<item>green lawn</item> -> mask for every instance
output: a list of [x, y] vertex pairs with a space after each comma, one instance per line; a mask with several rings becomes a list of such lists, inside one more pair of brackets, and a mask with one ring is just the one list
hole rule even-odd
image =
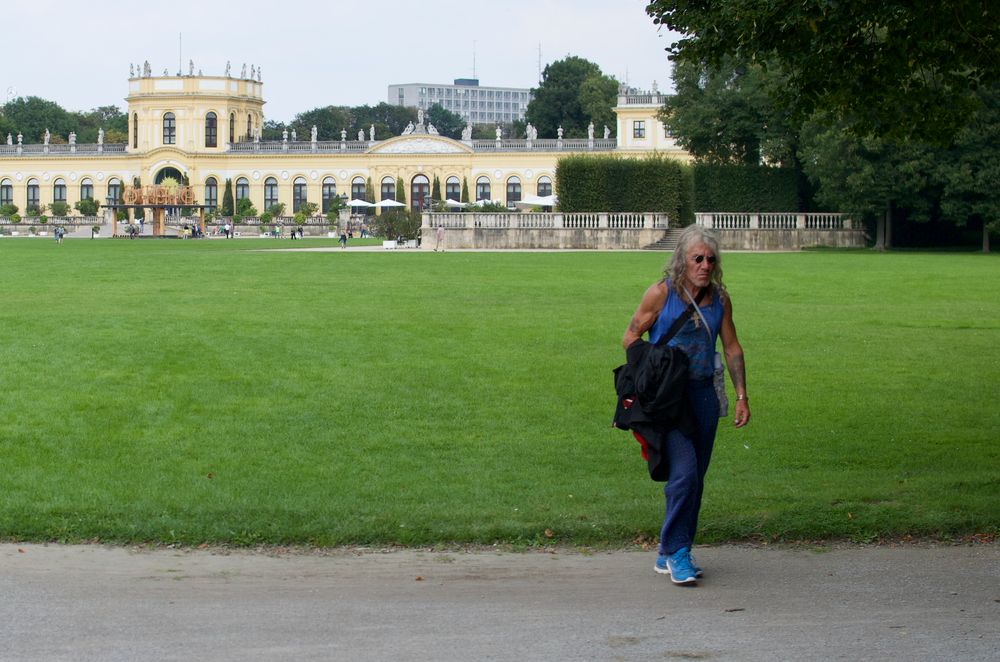
[[[310, 544], [490, 542], [617, 545], [657, 535], [662, 511], [661, 485], [650, 481], [631, 435], [609, 428], [614, 399], [610, 370], [622, 360], [620, 337], [645, 287], [658, 276], [665, 253], [266, 252], [273, 239], [206, 242], [12, 239], [0, 239], [0, 464], [0, 539]], [[745, 431], [722, 425], [705, 495], [701, 542], [741, 539], [871, 538], [905, 533], [945, 537], [1000, 529], [1000, 357], [1000, 260], [991, 255], [809, 252], [725, 255], [726, 276], [747, 358], [753, 420]]]

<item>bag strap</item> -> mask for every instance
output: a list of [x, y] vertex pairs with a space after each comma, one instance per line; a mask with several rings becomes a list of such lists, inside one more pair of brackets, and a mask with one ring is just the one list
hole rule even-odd
[[[700, 318], [709, 337], [710, 344], [712, 344], [714, 349], [714, 339], [710, 328], [706, 319], [698, 307], [694, 308]], [[684, 291], [688, 298], [693, 304], [695, 300], [692, 297], [692, 296], [685, 286]], [[704, 294], [704, 289], [697, 299], [699, 302]]]
[[[657, 341], [656, 346], [665, 345], [683, 326], [694, 313], [697, 308], [697, 303], [701, 301], [707, 291], [708, 288], [702, 288], [694, 301], [690, 303], [678, 318], [674, 322], [664, 335]], [[668, 298], [670, 285], [668, 285]]]

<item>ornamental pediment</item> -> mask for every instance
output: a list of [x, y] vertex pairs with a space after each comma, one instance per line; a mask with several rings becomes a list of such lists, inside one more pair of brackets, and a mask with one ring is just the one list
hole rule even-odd
[[441, 136], [421, 135], [403, 135], [386, 140], [378, 144], [368, 151], [373, 154], [449, 154], [472, 153], [471, 148], [455, 140]]

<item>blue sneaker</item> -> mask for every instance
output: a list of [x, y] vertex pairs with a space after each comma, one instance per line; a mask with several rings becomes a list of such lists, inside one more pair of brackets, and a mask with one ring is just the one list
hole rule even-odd
[[696, 577], [700, 578], [704, 576], [704, 572], [702, 568], [698, 565], [694, 558], [693, 554], [689, 554], [689, 559], [696, 573]]
[[670, 574], [672, 583], [685, 585], [697, 583], [697, 579], [695, 567], [691, 563], [689, 548], [685, 547], [678, 550], [673, 555], [659, 555], [654, 569], [661, 574]]
[[[667, 562], [668, 556], [666, 555], [658, 555], [654, 569], [657, 573], [664, 574], [671, 574], [669, 566]], [[689, 559], [695, 572], [696, 577], [700, 578], [704, 576], [704, 572], [702, 568], [696, 564], [693, 555], [689, 554]]]

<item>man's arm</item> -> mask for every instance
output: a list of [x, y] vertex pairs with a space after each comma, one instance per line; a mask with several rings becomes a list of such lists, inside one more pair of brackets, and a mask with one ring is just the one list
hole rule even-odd
[[748, 402], [744, 356], [742, 348], [737, 337], [733, 316], [731, 299], [727, 296], [724, 302], [724, 312], [720, 332], [726, 361], [737, 399], [734, 408], [733, 422], [736, 427], [742, 427], [749, 421], [750, 413]]
[[636, 311], [632, 317], [624, 334], [622, 343], [625, 350], [642, 337], [641, 336], [653, 326], [659, 314], [667, 295], [666, 285], [661, 281], [650, 286], [645, 293]]

